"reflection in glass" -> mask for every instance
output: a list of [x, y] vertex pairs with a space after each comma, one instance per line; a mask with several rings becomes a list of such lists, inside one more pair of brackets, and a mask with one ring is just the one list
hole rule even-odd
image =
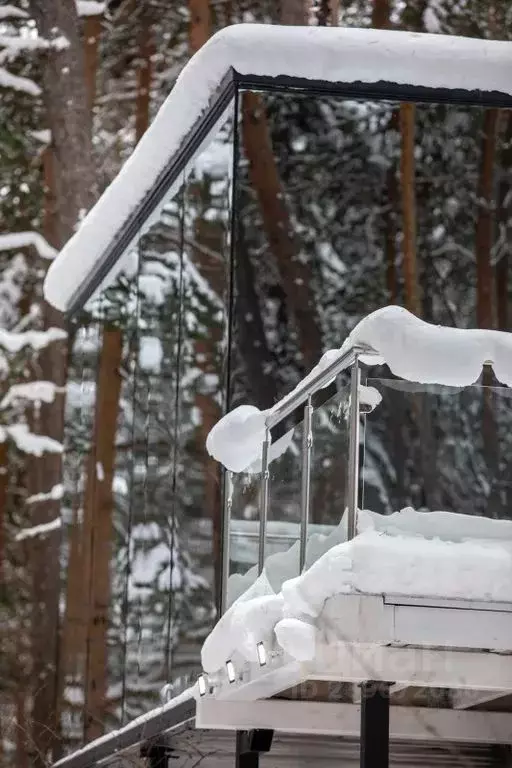
[[382, 395], [382, 402], [365, 420], [362, 506], [384, 514], [409, 506], [419, 509], [448, 511], [494, 518], [510, 518], [510, 429], [512, 425], [512, 391], [506, 387], [472, 386], [461, 389], [431, 385], [416, 385], [396, 379], [367, 379]]

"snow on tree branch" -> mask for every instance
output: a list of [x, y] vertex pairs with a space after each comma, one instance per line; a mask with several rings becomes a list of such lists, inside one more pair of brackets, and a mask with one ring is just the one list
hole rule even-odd
[[45, 501], [58, 500], [62, 499], [64, 494], [64, 488], [63, 484], [57, 484], [51, 488], [48, 492], [44, 493], [44, 492], [35, 494], [27, 498], [25, 503], [29, 505]]
[[14, 19], [26, 19], [30, 16], [23, 10], [12, 5], [8, 5], [0, 7], [0, 20], [9, 18]]
[[69, 46], [69, 42], [65, 37], [61, 35], [50, 41], [37, 36], [28, 36], [0, 35], [0, 47], [4, 49], [0, 53], [0, 63], [13, 60], [19, 55], [28, 51], [32, 52], [37, 51], [45, 51], [50, 50], [61, 51]]
[[12, 353], [19, 352], [24, 346], [29, 346], [38, 351], [44, 348], [53, 342], [63, 340], [67, 338], [67, 332], [60, 328], [52, 327], [42, 331], [37, 331], [33, 330], [22, 332], [16, 332], [0, 329], [0, 346]]
[[77, 0], [76, 5], [78, 14], [80, 17], [93, 16], [99, 16], [104, 14], [106, 9], [106, 2], [99, 2], [96, 0]]
[[[3, 251], [31, 247], [35, 248], [40, 257], [47, 260], [53, 260], [59, 252], [49, 244], [43, 236], [36, 232], [28, 231], [4, 234], [0, 235], [0, 251]], [[1, 83], [1, 69], [0, 71], [0, 85]]]
[[35, 82], [25, 77], [14, 75], [4, 68], [0, 66], [0, 88], [10, 88], [36, 97], [40, 95], [41, 90]]
[[61, 518], [60, 517], [46, 523], [27, 528], [21, 531], [16, 535], [15, 540], [19, 542], [25, 539], [47, 534], [52, 532], [61, 528], [62, 524]]
[[37, 403], [43, 402], [48, 403], [53, 402], [57, 393], [64, 393], [67, 388], [57, 386], [54, 382], [41, 380], [16, 384], [12, 385], [0, 403], [0, 408], [6, 408], [14, 402], [18, 400], [28, 400]]
[[63, 453], [63, 444], [45, 435], [40, 435], [30, 432], [27, 425], [23, 424], [18, 425], [4, 427], [3, 430], [4, 435], [10, 437], [21, 452], [33, 455], [39, 457], [46, 453]]

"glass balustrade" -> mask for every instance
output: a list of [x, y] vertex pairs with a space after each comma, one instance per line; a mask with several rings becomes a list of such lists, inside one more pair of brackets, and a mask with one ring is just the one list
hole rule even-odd
[[[283, 582], [309, 567], [331, 547], [351, 537], [348, 523], [350, 506], [371, 511], [376, 519], [409, 506], [418, 511], [445, 511], [498, 519], [512, 519], [512, 389], [479, 385], [463, 388], [415, 384], [391, 378], [363, 377], [363, 384], [354, 389], [360, 373], [354, 367], [351, 374], [346, 370], [304, 402], [304, 397], [293, 413], [289, 408], [273, 432], [269, 453], [266, 516], [262, 514], [265, 490], [263, 457], [246, 472], [230, 476], [229, 511], [229, 555], [228, 606], [257, 580], [263, 564], [269, 588], [278, 593]], [[491, 535], [476, 521], [472, 538]], [[358, 420], [354, 416], [353, 407], [358, 409]], [[353, 406], [353, 392], [359, 393]]]
[[500, 519], [512, 518], [512, 399], [512, 391], [508, 387], [475, 385], [461, 389], [435, 385], [419, 385], [395, 379], [369, 378], [367, 384], [382, 395], [382, 402], [366, 417], [362, 442], [361, 483], [360, 506], [385, 514], [410, 506], [418, 510], [441, 510]]

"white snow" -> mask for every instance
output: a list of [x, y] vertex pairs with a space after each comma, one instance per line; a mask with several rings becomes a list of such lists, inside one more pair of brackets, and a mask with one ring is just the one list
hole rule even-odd
[[140, 338], [139, 357], [139, 364], [142, 370], [154, 373], [159, 373], [163, 357], [163, 351], [161, 342], [158, 337], [150, 336], [144, 336]]
[[4, 408], [10, 405], [17, 400], [28, 400], [37, 403], [43, 402], [48, 403], [53, 402], [57, 393], [63, 393], [67, 390], [63, 387], [59, 387], [53, 382], [41, 380], [12, 385], [0, 403], [0, 408]]
[[[47, 129], [42, 129], [40, 130], [35, 130], [30, 132], [35, 139], [43, 144], [47, 145], [51, 144], [52, 136], [51, 130]], [[54, 256], [58, 254], [55, 250]], [[52, 247], [48, 245], [48, 249]]]
[[[203, 645], [202, 662], [205, 672], [213, 674], [223, 667], [227, 659], [236, 654], [249, 661], [257, 659], [256, 647], [259, 642], [268, 643], [275, 637], [280, 647], [300, 662], [313, 658], [317, 640], [324, 632], [322, 613], [326, 600], [340, 594], [395, 595], [450, 599], [473, 599], [479, 601], [512, 602], [512, 521], [501, 521], [446, 512], [418, 512], [408, 508], [387, 517], [368, 511], [358, 511], [358, 534], [351, 542], [344, 541], [329, 548], [299, 576], [289, 552], [274, 556], [281, 563], [281, 578], [288, 569], [288, 578], [278, 588], [269, 581], [267, 562], [262, 574], [222, 617]], [[341, 525], [336, 532], [344, 537], [344, 530]]]
[[[29, 231], [4, 234], [0, 234], [0, 251], [12, 250], [33, 247], [41, 258], [48, 260], [52, 260], [56, 257], [58, 252], [47, 242], [43, 236], [36, 232]], [[32, 133], [36, 136], [36, 131]], [[40, 132], [45, 134], [48, 132]]]
[[[276, 25], [242, 24], [219, 31], [199, 50], [182, 71], [171, 93], [148, 131], [116, 178], [84, 220], [79, 229], [50, 268], [45, 283], [46, 300], [64, 311], [80, 285], [102, 259], [104, 252], [128, 220], [199, 119], [205, 113], [224, 78], [232, 68], [242, 74], [295, 76], [318, 80], [373, 83], [382, 80], [409, 85], [512, 93], [510, 74], [510, 46], [508, 42], [394, 31], [329, 27], [283, 27]], [[216, 135], [212, 130], [209, 141]]]
[[100, 16], [104, 14], [106, 9], [106, 2], [99, 2], [96, 0], [77, 0], [76, 5], [78, 14], [80, 17], [93, 16]]
[[26, 346], [29, 346], [38, 351], [44, 348], [53, 342], [66, 339], [68, 335], [63, 329], [52, 327], [43, 331], [32, 330], [20, 332], [10, 331], [4, 329], [0, 329], [0, 347], [11, 353], [16, 353]]
[[15, 6], [9, 4], [0, 7], [0, 20], [8, 18], [26, 19], [30, 17], [27, 12]]
[[42, 492], [28, 497], [25, 503], [29, 505], [36, 503], [52, 500], [56, 501], [62, 499], [64, 494], [64, 486], [61, 484], [57, 484], [51, 488], [49, 492]]
[[360, 406], [364, 406], [366, 413], [372, 412], [379, 405], [382, 400], [382, 395], [376, 388], [364, 385], [360, 385], [359, 390]]
[[235, 472], [242, 472], [261, 457], [261, 449], [265, 436], [265, 419], [268, 412], [260, 410], [254, 406], [243, 405], [236, 408], [221, 419], [213, 428], [208, 435], [206, 445], [209, 454], [219, 461], [229, 470]]
[[[303, 389], [307, 383], [357, 344], [370, 346], [376, 353], [373, 364], [385, 362], [397, 377], [420, 384], [437, 384], [455, 387], [470, 386], [478, 380], [485, 364], [492, 365], [496, 378], [505, 385], [512, 386], [512, 334], [498, 331], [454, 328], [433, 325], [419, 319], [402, 307], [388, 306], [371, 313], [356, 326], [340, 348], [327, 351], [318, 363], [295, 389], [268, 410], [262, 411], [252, 406], [240, 406], [222, 418], [214, 427], [208, 436], [206, 446], [210, 454], [228, 469], [237, 472], [243, 471], [261, 455], [265, 431], [265, 419], [278, 409], [296, 392]], [[380, 394], [373, 389], [360, 387], [361, 401], [374, 409], [380, 401]]]
[[17, 533], [15, 537], [15, 541], [21, 541], [30, 538], [45, 535], [61, 528], [62, 522], [61, 518], [59, 517], [50, 522], [34, 526], [23, 530]]
[[13, 74], [3, 67], [0, 67], [0, 88], [10, 88], [27, 94], [36, 97], [41, 94], [41, 88], [31, 79], [21, 76]]
[[20, 451], [40, 457], [46, 452], [53, 453], [63, 453], [63, 445], [54, 439], [44, 435], [40, 435], [30, 432], [28, 426], [24, 424], [15, 425], [2, 428], [8, 436], [12, 439]]
[[402, 307], [388, 306], [374, 312], [362, 320], [347, 338], [341, 349], [341, 355], [357, 343], [368, 344], [381, 356], [396, 376], [409, 381], [424, 384], [435, 383], [448, 386], [461, 387], [473, 385], [479, 378], [484, 364], [492, 365], [496, 378], [505, 385], [512, 386], [512, 334], [499, 331], [453, 328], [429, 324], [419, 319]]

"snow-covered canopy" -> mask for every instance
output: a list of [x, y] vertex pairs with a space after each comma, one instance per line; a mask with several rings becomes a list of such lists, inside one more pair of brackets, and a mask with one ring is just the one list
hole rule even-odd
[[[210, 432], [206, 443], [209, 453], [231, 471], [240, 472], [250, 467], [261, 455], [267, 417], [279, 410], [291, 395], [305, 388], [315, 377], [356, 345], [368, 346], [376, 352], [375, 361], [385, 362], [397, 377], [420, 384], [437, 384], [462, 388], [474, 384], [480, 376], [484, 365], [491, 365], [499, 382], [512, 387], [512, 334], [498, 331], [475, 329], [463, 329], [438, 326], [422, 321], [402, 307], [388, 306], [371, 313], [358, 324], [339, 349], [329, 350], [296, 389], [268, 410], [262, 411], [253, 406], [240, 406], [222, 418]], [[278, 455], [278, 446], [277, 442], [273, 454]]]
[[491, 41], [448, 36], [379, 30], [326, 27], [284, 27], [269, 25], [243, 24], [224, 29], [211, 38], [187, 64], [154, 121], [135, 151], [50, 268], [45, 283], [46, 299], [59, 309], [67, 310], [84, 282], [102, 263], [107, 250], [134, 216], [136, 210], [212, 103], [221, 85], [233, 70], [242, 75], [274, 77], [283, 76], [326, 82], [375, 84], [384, 82], [410, 86], [512, 95], [510, 72], [511, 43], [503, 41]]

